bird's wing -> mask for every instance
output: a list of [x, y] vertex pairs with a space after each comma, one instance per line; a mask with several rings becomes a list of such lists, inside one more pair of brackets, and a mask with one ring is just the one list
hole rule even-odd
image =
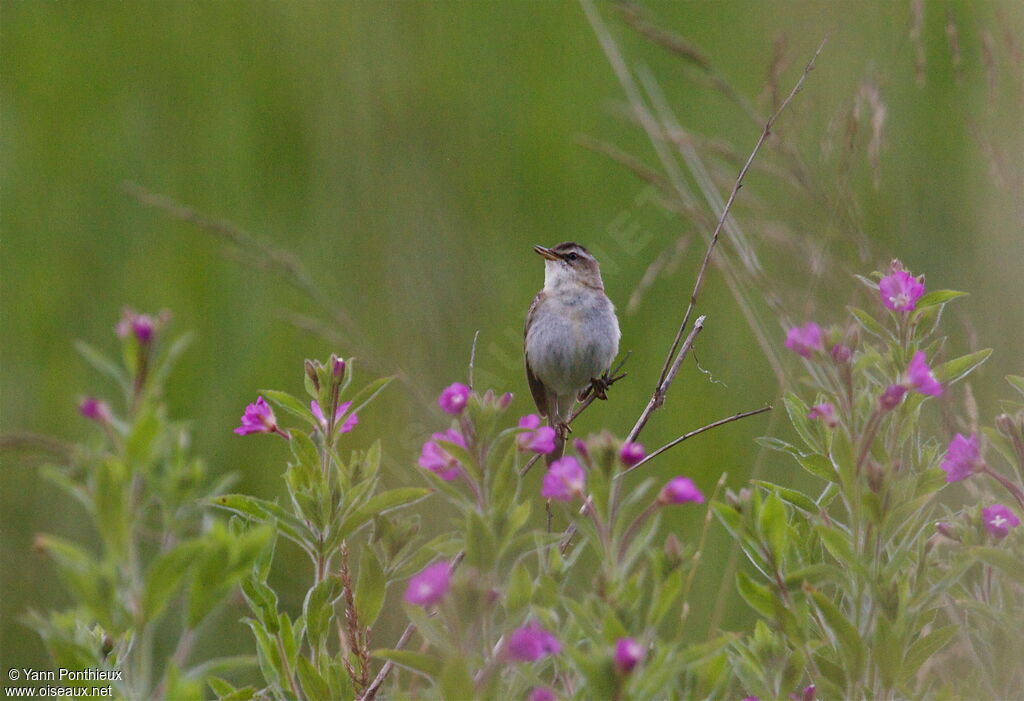
[[[548, 412], [548, 403], [547, 390], [545, 386], [532, 370], [529, 357], [526, 351], [526, 335], [524, 332], [524, 353], [526, 374], [529, 386], [540, 416], [547, 416]], [[540, 291], [535, 297], [530, 307], [527, 315], [525, 329], [529, 330], [538, 307], [544, 296], [544, 292]]]

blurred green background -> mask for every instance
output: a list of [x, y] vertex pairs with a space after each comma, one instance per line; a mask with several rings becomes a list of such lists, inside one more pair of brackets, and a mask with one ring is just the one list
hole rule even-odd
[[[571, 2], [4, 2], [0, 6], [2, 301], [2, 427], [81, 439], [92, 429], [75, 411], [78, 394], [113, 394], [71, 349], [78, 337], [112, 352], [120, 307], [174, 311], [174, 329], [198, 332], [168, 391], [172, 415], [194, 419], [195, 447], [215, 472], [238, 471], [242, 489], [268, 498], [282, 494], [283, 447], [262, 436], [240, 438], [230, 432], [259, 387], [301, 391], [302, 360], [336, 351], [387, 373], [399, 367], [410, 382], [394, 384], [349, 437], [355, 447], [384, 436], [392, 484], [419, 481], [413, 464], [423, 437], [445, 421], [430, 401], [440, 388], [464, 376], [474, 332], [479, 330], [478, 377], [516, 394], [514, 413], [533, 410], [521, 369], [521, 321], [543, 271], [530, 246], [575, 239], [600, 254], [609, 295], [623, 308], [651, 261], [695, 227], [656, 208], [645, 198], [645, 185], [624, 168], [578, 144], [581, 134], [606, 140], [658, 166], [643, 131], [622, 118], [623, 94], [579, 6]], [[994, 345], [996, 353], [974, 384], [983, 420], [994, 415], [1004, 373], [1024, 371], [1024, 244], [1022, 13], [1020, 3], [744, 2], [649, 3], [659, 22], [698, 45], [738, 91], [767, 114], [765, 81], [777, 65], [783, 95], [826, 32], [831, 40], [776, 134], [800, 150], [820, 191], [849, 195], [866, 245], [859, 260], [839, 217], [805, 211], [768, 170], [754, 170], [737, 209], [764, 255], [766, 280], [792, 308], [793, 317], [836, 321], [856, 287], [847, 272], [876, 269], [896, 255], [930, 284], [972, 292], [948, 323], [957, 348]], [[715, 383], [690, 363], [643, 437], [650, 447], [709, 421], [775, 399], [779, 385], [720, 277], [712, 272], [700, 310], [710, 316], [696, 355]], [[91, 538], [77, 526], [83, 515], [30, 468], [5, 458], [2, 470], [2, 641], [4, 666], [46, 668], [42, 645], [15, 620], [27, 607], [46, 608], [66, 603], [47, 561], [31, 552], [32, 534], [43, 531]], [[118, 187], [126, 179], [175, 198], [296, 253], [323, 291], [361, 330], [332, 343], [289, 324], [291, 313], [316, 313], [306, 298], [278, 280], [223, 258], [219, 240], [132, 201]], [[647, 398], [689, 292], [702, 247], [693, 242], [675, 271], [656, 280], [634, 312], [622, 315], [623, 349], [633, 350], [629, 378], [576, 429], [626, 432]], [[630, 64], [650, 67], [686, 129], [748, 153], [760, 130], [737, 107], [683, 69], [681, 61], [641, 38], [600, 6]], [[737, 488], [761, 459], [763, 475], [790, 482], [800, 479], [780, 457], [760, 455], [751, 438], [785, 426], [760, 416], [689, 442], [655, 466], [662, 476], [684, 472], [709, 491], [723, 470]], [[715, 525], [695, 596], [694, 637], [700, 639], [717, 602], [728, 628], [745, 626], [747, 614], [722, 580], [730, 545]], [[777, 230], [824, 242], [830, 265], [814, 269], [810, 248], [777, 246], [769, 234]], [[874, 115], [865, 85], [875, 89], [886, 114], [874, 168], [864, 135]], [[248, 649], [238, 607], [222, 623], [218, 648]], [[305, 563], [284, 551], [281, 581], [297, 606]], [[672, 525], [683, 539], [695, 538], [701, 516], [694, 510]], [[854, 109], [862, 123], [857, 147], [842, 155]], [[396, 635], [401, 614], [386, 619], [380, 643]], [[737, 166], [721, 162], [723, 196]]]

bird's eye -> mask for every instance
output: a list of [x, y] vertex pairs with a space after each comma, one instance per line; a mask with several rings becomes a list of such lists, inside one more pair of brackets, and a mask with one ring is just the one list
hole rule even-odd
[[573, 252], [571, 252], [565, 257], [570, 261], [576, 261], [579, 257], [577, 253]]

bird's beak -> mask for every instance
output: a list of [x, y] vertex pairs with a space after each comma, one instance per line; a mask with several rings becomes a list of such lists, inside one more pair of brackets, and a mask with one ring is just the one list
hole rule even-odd
[[534, 245], [534, 251], [546, 259], [550, 260], [557, 261], [561, 260], [561, 256], [552, 250], [538, 245]]

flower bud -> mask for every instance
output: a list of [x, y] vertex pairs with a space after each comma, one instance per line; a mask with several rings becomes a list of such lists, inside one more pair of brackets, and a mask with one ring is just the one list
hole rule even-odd
[[879, 406], [882, 411], [890, 411], [900, 404], [907, 389], [904, 385], [898, 384], [893, 384], [888, 386], [879, 398]]
[[304, 370], [312, 385], [315, 391], [319, 392], [320, 386], [318, 375], [313, 361], [308, 359], [304, 361]]
[[333, 377], [336, 381], [340, 381], [344, 376], [346, 366], [346, 362], [335, 354], [332, 354], [330, 359], [331, 363], [331, 369]]
[[499, 408], [503, 410], [509, 406], [513, 400], [513, 394], [510, 392], [505, 392], [499, 400], [498, 403]]
[[616, 668], [623, 673], [627, 673], [633, 670], [645, 656], [645, 650], [635, 639], [628, 637], [617, 640], [614, 658]]
[[852, 352], [848, 345], [840, 343], [833, 346], [831, 350], [831, 356], [836, 363], [843, 364], [849, 363], [852, 358]]

